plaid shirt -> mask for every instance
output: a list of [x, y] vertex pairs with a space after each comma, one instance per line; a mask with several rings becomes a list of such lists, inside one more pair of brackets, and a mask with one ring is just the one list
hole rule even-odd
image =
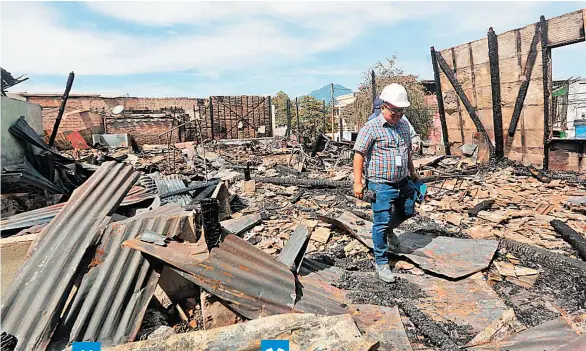
[[[411, 148], [411, 139], [409, 125], [402, 118], [397, 124], [392, 125], [385, 120], [381, 113], [377, 117], [367, 122], [359, 132], [357, 139], [354, 146], [354, 151], [360, 152], [366, 156], [366, 175], [368, 181], [378, 183], [395, 183], [400, 181], [409, 175], [408, 164], [408, 152]], [[398, 160], [397, 156], [400, 156], [400, 163], [395, 162]]]

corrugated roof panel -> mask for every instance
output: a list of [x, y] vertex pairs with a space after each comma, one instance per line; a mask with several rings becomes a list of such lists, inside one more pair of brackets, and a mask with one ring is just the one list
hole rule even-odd
[[41, 350], [45, 348], [50, 336], [57, 324], [61, 313], [77, 275], [78, 267], [88, 248], [96, 243], [100, 233], [99, 229], [107, 216], [113, 213], [139, 176], [129, 165], [112, 162], [106, 162], [83, 184], [74, 191], [69, 201], [42, 232], [43, 238], [32, 252], [30, 257], [18, 271], [2, 305], [2, 329], [18, 338], [17, 350]]
[[173, 237], [181, 234], [192, 212], [184, 211], [178, 204], [170, 204], [151, 211], [146, 212], [129, 219], [108, 225], [104, 231], [101, 243], [92, 262], [95, 264], [84, 277], [71, 307], [64, 316], [61, 324], [54, 337], [55, 342], [70, 341], [100, 341], [105, 347], [133, 341], [140, 327], [145, 312], [160, 277], [159, 270], [152, 266], [141, 252], [121, 246], [122, 242], [136, 237], [148, 229], [169, 237]]
[[[317, 313], [330, 315], [347, 312], [342, 305], [343, 295], [342, 291], [325, 283], [321, 283], [309, 278], [303, 278], [298, 288], [295, 278], [287, 266], [239, 237], [229, 234], [219, 246], [213, 249], [208, 257], [203, 253], [196, 257], [194, 252], [187, 249], [177, 249], [178, 243], [174, 246], [163, 247], [143, 242], [137, 239], [126, 241], [124, 245], [144, 252], [160, 259], [190, 274], [192, 281], [225, 301], [229, 302], [230, 306], [249, 319], [283, 313], [300, 312]], [[301, 303], [297, 307], [296, 302]]]

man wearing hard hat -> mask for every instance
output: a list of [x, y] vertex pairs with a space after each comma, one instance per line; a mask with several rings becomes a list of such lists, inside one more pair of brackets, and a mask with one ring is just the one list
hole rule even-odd
[[382, 280], [386, 282], [394, 282], [395, 278], [390, 269], [387, 256], [389, 245], [398, 246], [399, 240], [392, 230], [406, 219], [414, 215], [415, 189], [409, 178], [415, 181], [418, 177], [414, 169], [411, 152], [412, 143], [409, 124], [403, 117], [404, 110], [410, 106], [406, 89], [401, 85], [394, 83], [385, 87], [379, 96], [382, 101], [380, 113], [374, 118], [369, 120], [359, 132], [354, 148], [354, 183], [353, 190], [356, 197], [362, 198], [364, 189], [363, 182], [363, 169], [367, 188], [373, 192], [376, 198], [372, 203], [374, 218], [372, 234], [377, 275]]
[[[412, 142], [412, 150], [415, 154], [420, 150], [422, 141], [420, 136], [415, 130], [407, 117], [403, 114], [402, 120], [405, 120], [408, 124], [410, 129], [410, 133]], [[374, 112], [367, 119], [370, 120], [376, 118], [380, 113], [381, 108], [383, 101], [379, 96], [373, 101], [374, 108]]]

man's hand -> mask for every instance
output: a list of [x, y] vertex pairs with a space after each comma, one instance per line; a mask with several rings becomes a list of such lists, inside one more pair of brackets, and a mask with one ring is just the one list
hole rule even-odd
[[354, 182], [353, 188], [354, 196], [359, 199], [362, 199], [363, 197], [363, 192], [364, 188], [361, 182]]

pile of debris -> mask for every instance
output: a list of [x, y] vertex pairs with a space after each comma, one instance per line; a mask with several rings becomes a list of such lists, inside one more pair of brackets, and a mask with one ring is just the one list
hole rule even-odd
[[397, 231], [401, 244], [391, 252], [391, 265], [399, 280], [389, 285], [376, 279], [373, 266], [370, 204], [352, 197], [351, 143], [336, 143], [321, 135], [313, 146], [293, 137], [219, 141], [142, 147], [142, 151], [100, 150], [105, 155], [90, 168], [87, 156], [78, 154], [76, 162], [94, 173], [70, 194], [65, 202], [1, 219], [2, 234], [33, 236], [26, 259], [2, 299], [2, 346], [12, 350], [62, 350], [75, 341], [98, 341], [108, 350], [226, 349], [258, 350], [262, 339], [288, 339], [293, 350], [498, 350], [509, 349], [578, 350], [586, 341], [586, 183], [581, 175], [546, 174], [508, 162], [480, 167], [470, 157], [419, 156], [415, 163], [428, 187], [427, 200], [418, 207], [418, 215], [403, 223]]

